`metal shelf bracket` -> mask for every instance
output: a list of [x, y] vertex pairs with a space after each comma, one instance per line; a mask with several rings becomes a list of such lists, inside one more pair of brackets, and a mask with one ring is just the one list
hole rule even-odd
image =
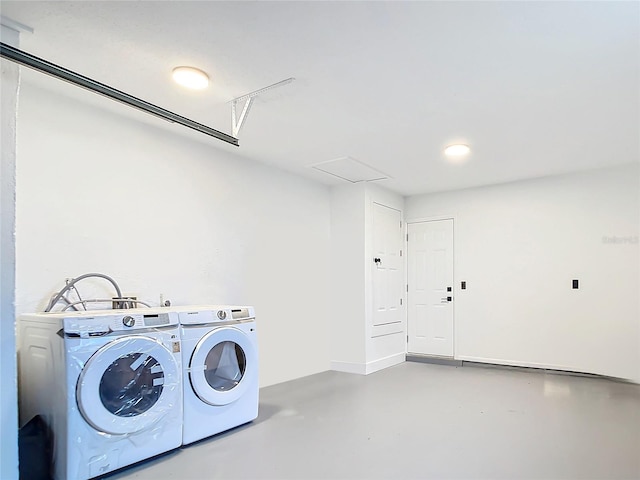
[[[231, 100], [232, 112], [231, 110], [232, 118], [232, 134], [236, 139], [246, 119], [252, 104], [254, 98], [263, 93], [272, 89], [289, 84], [295, 80], [295, 78], [291, 77], [255, 91], [233, 99]], [[241, 106], [244, 101], [241, 112], [238, 118], [238, 109], [239, 103]]]

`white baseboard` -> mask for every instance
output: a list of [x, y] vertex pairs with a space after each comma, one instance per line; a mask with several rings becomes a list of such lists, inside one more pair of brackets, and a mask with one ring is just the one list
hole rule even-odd
[[396, 354], [392, 355], [367, 363], [365, 371], [367, 375], [386, 368], [405, 362], [406, 358], [406, 354], [403, 352]]
[[378, 371], [404, 362], [406, 355], [405, 353], [399, 353], [364, 364], [363, 363], [332, 361], [331, 364], [331, 370], [348, 373], [367, 375]]
[[[378, 371], [404, 362], [406, 357], [406, 353], [399, 353], [366, 364], [362, 363], [333, 361], [330, 364], [331, 370], [354, 374], [367, 375]], [[454, 359], [463, 361], [519, 367], [524, 367], [565, 371], [581, 373], [574, 367], [528, 362], [516, 361], [483, 357], [456, 355]], [[615, 379], [620, 380], [625, 380], [630, 383], [636, 384], [640, 384], [640, 378], [636, 379]], [[594, 375], [592, 372], [581, 372], [584, 373]]]
[[612, 376], [602, 373], [591, 372], [581, 368], [572, 366], [519, 361], [481, 357], [465, 356], [456, 355], [455, 359], [470, 362], [489, 364], [511, 367], [523, 367], [557, 371], [560, 373], [565, 373], [592, 376], [597, 376], [627, 383], [636, 384], [640, 384], [640, 378], [629, 378]]
[[491, 358], [456, 355], [455, 359], [465, 361], [501, 365], [508, 366], [555, 370], [594, 374], [593, 372], [584, 372], [583, 370], [576, 367], [532, 362], [525, 362], [512, 360], [498, 359]]
[[366, 375], [366, 366], [365, 364], [349, 362], [331, 361], [330, 365], [332, 370], [347, 373]]

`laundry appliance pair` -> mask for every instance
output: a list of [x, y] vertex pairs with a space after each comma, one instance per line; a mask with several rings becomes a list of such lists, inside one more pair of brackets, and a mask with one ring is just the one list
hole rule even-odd
[[85, 479], [96, 477], [250, 421], [256, 418], [258, 405], [258, 374], [255, 317], [252, 307], [193, 307], [89, 311], [22, 315], [19, 320], [19, 387], [21, 424], [38, 415], [42, 416], [51, 432], [53, 441], [53, 475], [54, 479]]

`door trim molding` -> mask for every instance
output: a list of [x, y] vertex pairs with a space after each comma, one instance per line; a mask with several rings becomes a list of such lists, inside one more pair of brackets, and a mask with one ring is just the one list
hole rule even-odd
[[403, 212], [404, 211], [399, 208], [398, 208], [388, 205], [382, 203], [374, 200], [373, 199], [371, 203], [377, 205], [391, 209], [396, 211], [402, 214]]
[[[454, 226], [456, 219], [456, 215], [452, 214], [446, 215], [439, 215], [426, 217], [412, 218], [406, 220], [406, 224], [420, 223], [433, 221], [446, 220], [450, 219], [454, 221]], [[454, 239], [455, 241], [455, 236]]]

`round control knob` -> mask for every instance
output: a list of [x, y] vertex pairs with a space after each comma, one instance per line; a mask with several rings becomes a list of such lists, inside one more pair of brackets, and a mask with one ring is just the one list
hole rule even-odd
[[227, 315], [225, 311], [221, 310], [217, 312], [217, 315], [220, 320], [225, 320]]
[[135, 318], [131, 316], [128, 315], [128, 316], [123, 317], [122, 322], [124, 326], [129, 327], [133, 327], [135, 324]]

